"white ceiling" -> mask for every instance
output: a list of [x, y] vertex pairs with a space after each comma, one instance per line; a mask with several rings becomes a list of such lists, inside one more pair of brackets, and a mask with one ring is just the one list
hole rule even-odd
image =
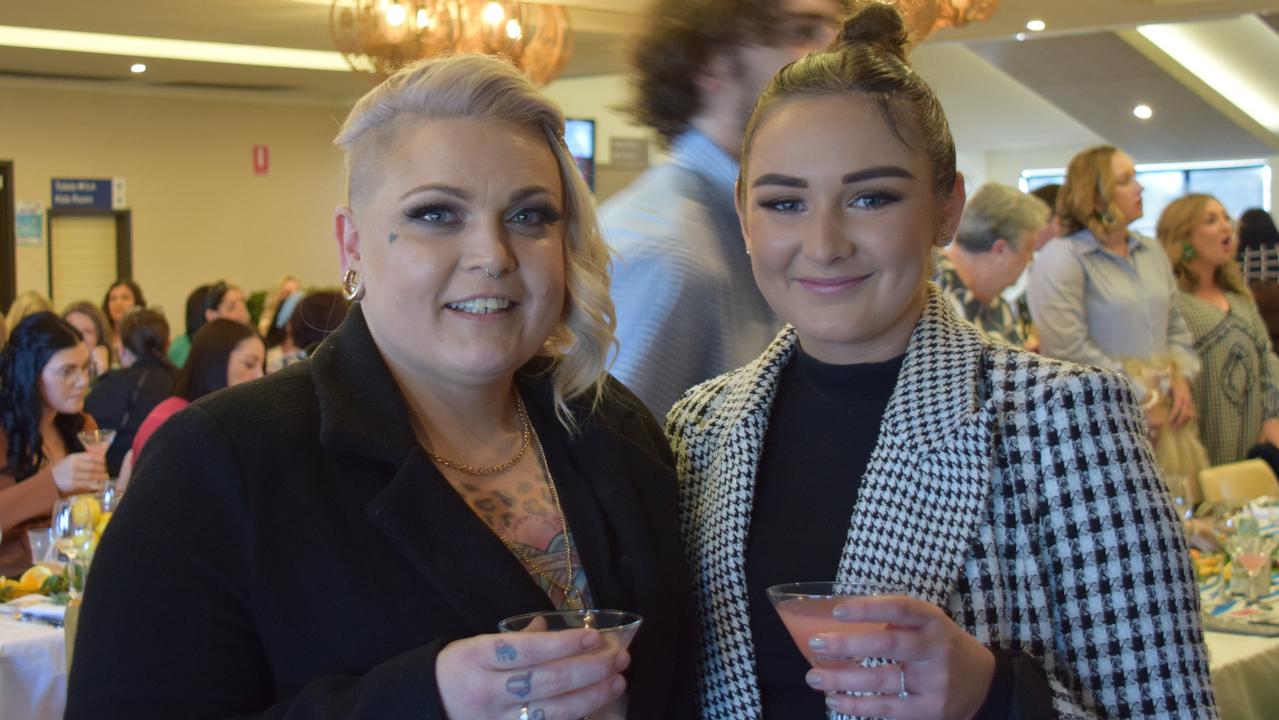
[[[1228, 29], [1231, 22], [1273, 8], [1276, 0], [1004, 0], [994, 19], [938, 33], [914, 52], [917, 67], [942, 96], [958, 142], [966, 151], [1011, 150], [1054, 144], [1078, 146], [1114, 137], [1119, 117], [1130, 124], [1128, 93], [1093, 91], [1073, 77], [1077, 70], [1049, 48], [1075, 42], [1115, 48], [1118, 56], [1139, 65], [1149, 81], [1116, 72], [1115, 84], [1166, 86], [1156, 117], [1195, 114], [1194, 133], [1239, 139], [1241, 132], [1259, 146], [1279, 153], [1279, 135], [1263, 133], [1207, 82], [1178, 70], [1177, 58], [1153, 56], [1146, 46], [1125, 54], [1112, 33], [1151, 23], [1183, 22], [1227, 62], [1244, 69], [1257, 91], [1279, 105], [1279, 29], [1273, 16], [1267, 24], [1252, 20], [1251, 41], [1240, 44]], [[32, 27], [330, 51], [328, 0], [1, 0], [0, 26]], [[147, 59], [148, 73], [139, 77], [128, 72], [132, 58], [67, 51], [0, 47], [0, 82], [67, 83], [150, 92], [220, 92], [278, 101], [347, 104], [370, 87], [369, 79], [354, 73]], [[627, 33], [638, 26], [641, 3], [634, 0], [570, 0], [567, 4], [575, 31], [575, 54], [564, 76], [573, 77], [624, 72]], [[1146, 128], [1151, 145], [1175, 153], [1185, 146], [1187, 123], [1152, 123]], [[1031, 19], [1043, 19], [1048, 27], [1021, 46], [1012, 37]], [[1057, 73], [1060, 83], [1042, 82]]]

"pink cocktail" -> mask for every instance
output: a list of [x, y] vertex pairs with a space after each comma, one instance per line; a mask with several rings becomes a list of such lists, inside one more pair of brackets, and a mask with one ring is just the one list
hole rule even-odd
[[834, 618], [832, 613], [836, 606], [849, 599], [871, 595], [904, 594], [900, 589], [882, 587], [871, 583], [823, 581], [784, 584], [767, 588], [769, 597], [800, 652], [815, 667], [833, 669], [845, 668], [861, 664], [862, 658], [822, 655], [812, 650], [809, 643], [813, 635], [824, 633], [867, 633], [885, 629], [888, 624], [880, 622], [848, 622]]
[[1268, 559], [1268, 557], [1259, 553], [1245, 553], [1239, 555], [1237, 559], [1249, 573], [1257, 573], [1263, 569]]

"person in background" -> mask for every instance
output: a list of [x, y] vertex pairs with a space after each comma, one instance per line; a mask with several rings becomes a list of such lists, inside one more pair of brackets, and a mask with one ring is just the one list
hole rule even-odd
[[[289, 314], [285, 337], [281, 345], [268, 351], [267, 373], [271, 373], [311, 355], [325, 337], [339, 326], [346, 316], [348, 305], [340, 293], [332, 290], [308, 294], [296, 304], [296, 308]], [[290, 298], [298, 296], [300, 291]]]
[[1035, 239], [1035, 251], [1037, 252], [1050, 240], [1061, 235], [1061, 226], [1056, 212], [1057, 203], [1057, 197], [1060, 191], [1061, 185], [1053, 183], [1044, 185], [1033, 190], [1029, 193], [1043, 202], [1049, 209], [1049, 217], [1046, 227]]
[[1279, 231], [1271, 214], [1260, 208], [1254, 208], [1243, 211], [1238, 222], [1238, 252], [1241, 256], [1244, 251], [1250, 249], [1268, 249], [1279, 248]]
[[[910, 718], [1216, 718], [1196, 586], [1184, 538], [1158, 476], [1139, 409], [1123, 379], [1105, 370], [1049, 360], [994, 341], [958, 316], [929, 279], [930, 250], [949, 241], [964, 208], [964, 188], [945, 114], [935, 94], [906, 62], [904, 22], [892, 4], [866, 3], [827, 53], [816, 53], [783, 68], [760, 97], [745, 133], [737, 204], [757, 283], [787, 326], [756, 361], [692, 389], [669, 413], [667, 428], [680, 473], [680, 513], [699, 610], [701, 716], [707, 720], [873, 717]], [[817, 632], [795, 622], [794, 641], [766, 596], [769, 585], [812, 580], [873, 583], [885, 594], [858, 597], [811, 616]], [[850, 667], [809, 667], [795, 641], [821, 656], [873, 659]]]
[[[692, 680], [687, 588], [676, 527], [674, 475], [661, 429], [636, 397], [604, 372], [613, 333], [607, 262], [590, 194], [563, 139], [564, 115], [507, 59], [471, 54], [421, 61], [402, 69], [355, 104], [335, 142], [345, 151], [348, 200], [334, 215], [344, 294], [356, 304], [313, 356], [265, 378], [208, 395], [168, 420], [145, 445], [129, 490], [95, 554], [76, 640], [66, 717], [79, 718], [332, 716], [472, 720], [581, 718], [610, 705], [626, 691], [630, 718], [681, 720], [690, 717]], [[591, 630], [497, 634], [498, 621], [523, 612], [619, 607], [642, 615], [644, 626], [626, 651]], [[163, 577], [165, 593], [138, 593], [139, 582]], [[333, 578], [361, 578], [335, 591]]]
[[1212, 465], [1228, 463], [1259, 455], [1272, 462], [1279, 457], [1279, 365], [1266, 327], [1255, 306], [1234, 257], [1231, 220], [1223, 205], [1213, 196], [1194, 193], [1170, 203], [1158, 220], [1157, 235], [1172, 265], [1180, 290], [1176, 301], [1191, 333], [1202, 367], [1194, 392], [1201, 439]]
[[206, 284], [197, 287], [189, 293], [185, 303], [185, 332], [171, 340], [168, 352], [168, 358], [175, 367], [180, 369], [185, 365], [194, 337], [206, 321], [205, 306], [205, 298], [211, 286]]
[[96, 383], [97, 379], [103, 375], [112, 367], [113, 361], [107, 328], [108, 322], [99, 308], [89, 301], [77, 301], [66, 306], [62, 313], [63, 318], [80, 332], [91, 352], [92, 361], [91, 370], [91, 384]]
[[90, 351], [76, 329], [51, 312], [44, 311], [26, 317], [13, 328], [8, 344], [0, 354], [0, 575], [17, 576], [31, 564], [26, 529], [47, 526], [54, 502], [60, 497], [100, 490], [108, 478], [102, 458], [86, 452], [76, 436], [81, 430], [97, 428], [93, 418], [84, 413], [84, 398], [89, 386]]
[[39, 312], [47, 312], [53, 310], [50, 301], [40, 293], [33, 291], [26, 291], [17, 295], [8, 310], [5, 317], [6, 325], [11, 329], [16, 327], [23, 318]]
[[945, 297], [951, 302], [958, 314], [992, 337], [1016, 347], [1026, 347], [1029, 337], [1024, 321], [1001, 293], [1022, 275], [1034, 252], [1036, 240], [1046, 227], [1049, 210], [1039, 199], [1007, 185], [988, 183], [979, 188], [967, 201], [954, 242], [945, 249], [934, 271], [936, 281]]
[[86, 410], [101, 427], [115, 429], [116, 435], [106, 454], [108, 473], [113, 476], [120, 474], [121, 464], [143, 422], [155, 407], [171, 395], [178, 372], [166, 357], [170, 327], [162, 314], [150, 309], [140, 309], [127, 314], [121, 324], [122, 358], [121, 367], [102, 376], [84, 401]]
[[137, 283], [129, 279], [119, 279], [108, 290], [104, 296], [101, 306], [102, 311], [108, 320], [111, 347], [115, 358], [119, 358], [121, 347], [118, 336], [120, 323], [128, 312], [135, 308], [145, 308], [147, 304], [141, 288]]
[[1131, 157], [1112, 146], [1097, 146], [1078, 153], [1069, 164], [1066, 181], [1058, 196], [1057, 214], [1065, 236], [1044, 246], [1033, 263], [1027, 296], [1043, 355], [1104, 368], [1126, 374], [1138, 390], [1152, 434], [1167, 426], [1177, 431], [1196, 416], [1190, 386], [1200, 366], [1191, 335], [1177, 304], [1178, 286], [1163, 250], [1157, 242], [1127, 229], [1143, 215], [1142, 190]]
[[218, 318], [208, 322], [202, 326], [190, 348], [186, 363], [178, 373], [171, 387], [171, 394], [157, 402], [141, 422], [127, 447], [128, 452], [123, 460], [116, 491], [123, 492], [130, 480], [133, 469], [149, 439], [170, 417], [193, 402], [217, 390], [263, 377], [264, 344], [249, 325], [231, 320]]
[[246, 324], [251, 322], [250, 314], [248, 310], [244, 293], [238, 286], [220, 280], [210, 286], [204, 297], [204, 311], [206, 322], [218, 318], [228, 319]]
[[784, 64], [828, 45], [847, 6], [842, 0], [659, 0], [648, 9], [647, 26], [631, 59], [636, 95], [632, 113], [640, 122], [655, 129], [669, 146], [669, 160], [653, 167], [600, 208], [606, 238], [615, 253], [612, 292], [616, 307], [618, 348], [612, 372], [660, 416], [692, 385], [748, 361], [764, 348], [780, 325], [753, 282], [732, 202], [741, 135], [753, 100], [774, 72]]
[[[288, 315], [284, 310], [286, 301], [301, 290], [301, 285], [297, 278], [291, 275], [284, 275], [267, 295], [258, 322], [257, 329], [269, 350], [277, 346], [284, 338]], [[290, 313], [295, 304], [290, 304], [287, 309]]]

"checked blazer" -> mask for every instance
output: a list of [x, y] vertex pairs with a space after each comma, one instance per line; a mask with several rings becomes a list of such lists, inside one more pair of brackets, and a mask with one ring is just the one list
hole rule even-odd
[[[913, 595], [942, 607], [957, 624], [988, 646], [1020, 651], [1042, 665], [1052, 690], [1054, 707], [1061, 718], [1216, 718], [1199, 613], [1199, 600], [1186, 546], [1153, 459], [1143, 416], [1124, 380], [1108, 371], [1055, 361], [992, 342], [957, 315], [932, 284], [927, 305], [912, 337], [850, 520], [841, 562], [830, 574], [841, 581], [856, 578], [907, 587]], [[699, 699], [703, 716], [710, 720], [758, 719], [760, 702], [747, 602], [744, 551], [750, 525], [755, 478], [780, 373], [799, 343], [788, 325], [755, 362], [692, 388], [667, 416], [681, 484], [680, 521], [694, 579], [699, 638]]]

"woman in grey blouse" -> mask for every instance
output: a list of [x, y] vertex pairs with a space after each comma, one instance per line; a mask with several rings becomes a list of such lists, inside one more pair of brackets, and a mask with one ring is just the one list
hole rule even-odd
[[[1188, 329], [1176, 303], [1178, 288], [1163, 250], [1154, 240], [1128, 230], [1128, 226], [1143, 215], [1141, 189], [1131, 157], [1112, 146], [1097, 146], [1081, 152], [1071, 160], [1065, 182], [1059, 194], [1057, 212], [1064, 236], [1050, 241], [1040, 252], [1032, 268], [1027, 297], [1044, 355], [1123, 372], [1130, 370], [1134, 361], [1150, 366], [1167, 367], [1170, 371], [1166, 389], [1173, 401], [1165, 419], [1162, 412], [1148, 412], [1147, 419], [1153, 432], [1166, 424], [1178, 429], [1195, 416], [1189, 382], [1199, 371], [1200, 364]], [[1149, 409], [1164, 407], [1156, 402], [1160, 389], [1139, 382], [1137, 391]]]

